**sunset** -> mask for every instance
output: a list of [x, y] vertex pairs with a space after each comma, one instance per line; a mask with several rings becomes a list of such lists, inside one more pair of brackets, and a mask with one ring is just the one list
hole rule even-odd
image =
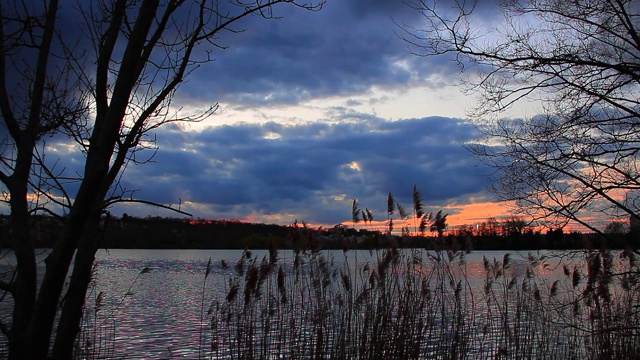
[[535, 0], [507, 1], [362, 0], [0, 0], [0, 360], [137, 359], [471, 359], [637, 359], [640, 352], [640, 164], [640, 0]]
[[[420, 187], [430, 211], [444, 210], [450, 214], [451, 225], [476, 222], [479, 218], [507, 215], [501, 211], [465, 213], [467, 208], [484, 203], [492, 209], [500, 208], [492, 203], [496, 199], [487, 191], [489, 169], [481, 166], [463, 144], [476, 136], [467, 114], [477, 103], [475, 98], [456, 85], [457, 68], [447, 57], [423, 58], [413, 55], [399, 34], [399, 24], [420, 24], [422, 17], [399, 1], [329, 1], [320, 12], [309, 12], [291, 6], [275, 9], [282, 19], [267, 21], [253, 16], [243, 20], [241, 27], [248, 30], [238, 34], [224, 34], [218, 42], [228, 48], [212, 53], [216, 60], [197, 69], [172, 100], [172, 109], [185, 115], [219, 103], [217, 111], [198, 123], [164, 126], [153, 132], [158, 149], [139, 152], [136, 157], [142, 161], [153, 157], [152, 163], [128, 167], [121, 182], [122, 187], [139, 199], [180, 207], [197, 218], [241, 220], [285, 225], [297, 220], [328, 227], [350, 219], [349, 203], [354, 197], [380, 217], [384, 214], [385, 196], [391, 191], [401, 203], [409, 204], [413, 185]], [[71, 144], [66, 136], [56, 136], [46, 141], [52, 151], [47, 161], [70, 174], [81, 173], [82, 153], [69, 152]], [[114, 216], [181, 216], [165, 209], [137, 204], [111, 207]], [[60, 15], [62, 26], [72, 26], [74, 21], [65, 21], [73, 7], [62, 6]], [[494, 15], [493, 5], [482, 3], [478, 10], [485, 16]], [[525, 114], [521, 107], [507, 114]]]

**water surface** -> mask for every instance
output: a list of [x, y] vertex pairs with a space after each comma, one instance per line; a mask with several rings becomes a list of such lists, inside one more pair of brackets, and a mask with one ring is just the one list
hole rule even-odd
[[[94, 284], [88, 297], [85, 333], [81, 345], [108, 357], [132, 359], [196, 358], [199, 350], [208, 345], [203, 336], [208, 325], [207, 310], [213, 299], [225, 296], [228, 278], [234, 273], [233, 264], [242, 257], [243, 250], [139, 250], [120, 249], [116, 250], [99, 250], [96, 256], [96, 270]], [[483, 251], [467, 254], [462, 268], [471, 284], [482, 285], [484, 277], [483, 258], [501, 260], [506, 252], [500, 251]], [[328, 258], [332, 258], [337, 263], [363, 264], [367, 261], [375, 260], [379, 253], [366, 251], [349, 251], [330, 250], [321, 252]], [[526, 266], [527, 253], [510, 252], [512, 257], [511, 271], [518, 275], [522, 275]], [[294, 256], [292, 251], [279, 251], [279, 263], [291, 268]], [[556, 263], [550, 262], [547, 267], [538, 269], [539, 273], [551, 275], [559, 271]], [[268, 251], [253, 251], [254, 257], [269, 257]], [[3, 258], [5, 268], [11, 268], [11, 258]], [[205, 280], [205, 273], [209, 259], [211, 259], [210, 273]], [[39, 258], [43, 259], [47, 251], [41, 251]], [[223, 269], [223, 261], [231, 266]], [[9, 314], [3, 310], [5, 319]], [[96, 348], [96, 339], [100, 344]]]

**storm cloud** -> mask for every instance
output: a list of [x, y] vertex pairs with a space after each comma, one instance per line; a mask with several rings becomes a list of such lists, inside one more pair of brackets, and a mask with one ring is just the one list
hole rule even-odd
[[338, 224], [350, 216], [350, 201], [355, 198], [363, 205], [382, 215], [386, 204], [388, 191], [409, 206], [412, 188], [416, 184], [423, 194], [426, 205], [436, 210], [447, 204], [482, 194], [487, 185], [481, 169], [461, 144], [475, 136], [475, 129], [466, 120], [440, 117], [431, 117], [396, 121], [367, 117], [358, 121], [321, 122], [293, 125], [248, 123], [211, 127], [197, 131], [186, 131], [177, 127], [167, 128], [157, 134], [159, 150], [153, 159], [153, 164], [129, 167], [121, 185], [130, 190], [139, 189], [136, 196], [164, 203], [183, 202], [184, 210], [194, 211], [198, 217], [244, 219], [248, 217], [286, 222], [298, 219], [313, 223]]
[[[189, 76], [172, 99], [175, 111], [194, 112], [207, 106], [220, 105], [215, 114], [198, 124], [169, 124], [150, 134], [158, 149], [142, 151], [135, 156], [145, 164], [128, 166], [112, 194], [170, 205], [202, 218], [233, 219], [286, 224], [298, 219], [309, 223], [331, 225], [350, 219], [350, 201], [356, 199], [380, 218], [385, 214], [387, 193], [392, 192], [399, 202], [411, 206], [411, 192], [414, 185], [421, 189], [428, 210], [435, 211], [454, 204], [462, 205], [491, 198], [486, 189], [489, 170], [480, 166], [463, 145], [477, 136], [475, 129], [464, 115], [467, 100], [456, 87], [457, 63], [446, 57], [422, 57], [412, 54], [402, 36], [402, 26], [420, 26], [426, 19], [402, 0], [328, 0], [321, 11], [311, 12], [292, 6], [276, 6], [273, 20], [254, 16], [242, 20], [235, 29], [244, 31], [223, 33], [215, 41], [220, 47], [201, 48], [210, 51], [212, 62], [204, 63]], [[82, 174], [84, 155], [63, 136], [45, 139], [48, 152], [47, 163], [74, 176]], [[114, 214], [175, 216], [171, 212], [153, 207], [133, 204], [116, 206], [111, 209]], [[63, 1], [63, 29], [74, 29], [72, 2]], [[477, 11], [489, 21], [496, 14], [495, 4], [484, 3]], [[76, 190], [72, 182], [67, 190], [72, 197]]]

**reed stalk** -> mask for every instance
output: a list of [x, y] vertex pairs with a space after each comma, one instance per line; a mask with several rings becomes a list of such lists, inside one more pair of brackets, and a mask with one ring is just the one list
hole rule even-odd
[[[330, 254], [314, 250], [302, 250], [294, 254], [294, 258], [275, 261], [251, 259], [247, 272], [230, 276], [227, 297], [219, 299], [211, 318], [216, 330], [213, 336], [217, 351], [211, 358], [367, 359], [393, 358], [412, 359], [636, 359], [640, 351], [640, 314], [638, 310], [640, 272], [630, 254], [624, 254], [623, 261], [615, 261], [609, 252], [589, 252], [584, 259], [574, 260], [555, 278], [547, 277], [551, 260], [534, 256], [516, 259], [507, 254], [502, 259], [484, 259], [484, 284], [473, 284], [465, 260], [466, 253], [461, 251], [436, 251], [391, 248], [371, 251], [367, 259], [355, 259], [345, 250], [345, 261], [336, 261]], [[243, 283], [245, 297], [237, 296], [237, 285]]]

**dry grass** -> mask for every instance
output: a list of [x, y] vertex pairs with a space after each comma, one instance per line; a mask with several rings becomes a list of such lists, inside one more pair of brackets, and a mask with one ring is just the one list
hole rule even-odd
[[483, 268], [484, 280], [472, 285], [467, 274], [464, 252], [391, 249], [372, 251], [367, 259], [357, 259], [358, 252], [345, 252], [346, 261], [338, 262], [318, 251], [296, 251], [292, 263], [280, 261], [273, 250], [269, 258], [258, 259], [248, 252], [235, 264], [236, 272], [226, 280], [226, 297], [217, 299], [211, 306], [210, 348], [204, 353], [210, 358], [249, 359], [379, 359], [383, 358], [422, 359], [635, 359], [640, 355], [640, 317], [638, 313], [639, 273], [633, 253], [621, 252], [616, 260], [610, 251], [585, 252], [582, 259], [574, 258], [555, 279], [539, 274], [548, 260], [531, 257], [518, 265], [525, 271], [514, 271], [510, 255], [498, 260], [485, 259]]
[[[508, 254], [500, 259], [485, 259], [481, 267], [467, 265], [465, 251], [430, 250], [393, 248], [369, 251], [319, 252], [317, 239], [301, 239], [310, 249], [298, 248], [290, 259], [280, 259], [276, 249], [261, 259], [247, 251], [237, 262], [208, 263], [202, 289], [213, 266], [226, 267], [225, 293], [201, 310], [204, 327], [199, 330], [200, 346], [197, 352], [200, 359], [383, 359], [640, 359], [640, 273], [634, 252], [588, 251], [576, 252], [573, 257], [561, 259], [530, 256], [525, 259], [514, 259]], [[113, 314], [121, 303], [108, 312], [102, 307], [102, 294], [94, 294], [88, 303], [82, 331], [77, 343], [76, 358], [90, 359], [113, 358], [116, 325]]]
[[[104, 302], [105, 296], [105, 291], [97, 291], [96, 280], [96, 269], [95, 265], [92, 271], [92, 279], [88, 289], [87, 297], [84, 305], [82, 321], [80, 325], [80, 331], [75, 342], [74, 355], [74, 359], [90, 360], [107, 359], [116, 359], [115, 352], [115, 343], [117, 322], [115, 314], [123, 304], [142, 275], [152, 271], [147, 267], [143, 268], [129, 285], [128, 289], [112, 307], [105, 306]], [[208, 269], [204, 279], [208, 276]]]

